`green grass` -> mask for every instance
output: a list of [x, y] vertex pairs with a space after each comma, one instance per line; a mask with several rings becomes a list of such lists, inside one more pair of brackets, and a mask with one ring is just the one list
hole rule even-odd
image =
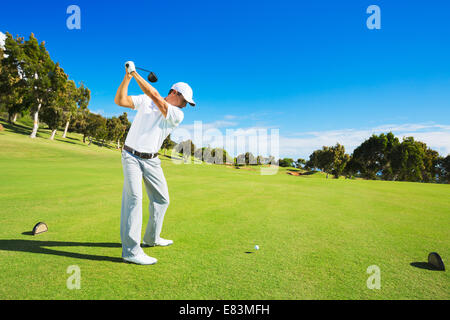
[[[0, 299], [450, 299], [448, 272], [431, 271], [410, 266], [411, 262], [425, 262], [430, 251], [438, 251], [447, 263], [450, 252], [450, 185], [336, 179], [324, 179], [324, 175], [289, 176], [284, 167], [274, 176], [261, 176], [257, 168], [236, 170], [232, 167], [205, 164], [177, 165], [164, 156], [160, 156], [169, 188], [171, 202], [165, 218], [162, 236], [175, 241], [172, 247], [145, 248], [145, 252], [159, 260], [155, 266], [140, 266], [122, 263], [119, 228], [123, 177], [119, 152], [113, 149], [83, 144], [79, 135], [69, 133], [69, 139], [48, 140], [49, 130], [40, 130], [38, 139], [28, 138], [29, 127], [0, 131]], [[67, 268], [77, 264], [81, 270], [81, 290], [70, 290], [66, 288]], [[381, 270], [381, 290], [369, 290], [366, 285], [369, 265], [378, 265]], [[46, 221], [50, 232], [35, 236], [27, 234], [38, 221]], [[144, 196], [144, 228], [148, 218], [148, 198]], [[257, 253], [253, 248], [255, 243], [261, 247]]]

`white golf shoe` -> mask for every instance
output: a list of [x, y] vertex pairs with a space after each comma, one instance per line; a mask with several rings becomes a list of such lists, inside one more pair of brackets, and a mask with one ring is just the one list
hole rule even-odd
[[163, 246], [169, 246], [173, 244], [173, 242], [172, 240], [168, 240], [161, 238], [156, 242], [151, 244], [147, 243], [144, 240], [142, 246], [145, 247]]
[[142, 254], [132, 257], [123, 258], [124, 261], [127, 262], [136, 264], [141, 265], [152, 265], [156, 263], [157, 261], [157, 259], [142, 253]]

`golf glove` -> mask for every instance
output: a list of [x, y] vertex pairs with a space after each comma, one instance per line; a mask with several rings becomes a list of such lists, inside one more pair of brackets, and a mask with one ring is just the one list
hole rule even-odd
[[136, 71], [136, 69], [133, 61], [127, 61], [125, 64], [126, 69], [128, 73], [132, 73], [132, 72]]

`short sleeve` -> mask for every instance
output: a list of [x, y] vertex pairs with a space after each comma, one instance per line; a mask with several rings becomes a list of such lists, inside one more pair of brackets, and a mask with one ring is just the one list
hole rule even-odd
[[138, 110], [145, 105], [147, 98], [147, 97], [144, 93], [143, 95], [131, 96], [133, 102], [134, 108], [132, 109], [137, 110]]
[[166, 119], [170, 126], [175, 127], [179, 125], [182, 121], [184, 118], [184, 114], [182, 110], [181, 109], [170, 104], [168, 104], [168, 111]]

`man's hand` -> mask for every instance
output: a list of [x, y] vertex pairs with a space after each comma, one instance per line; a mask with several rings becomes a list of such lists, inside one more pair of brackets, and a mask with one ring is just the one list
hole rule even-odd
[[132, 74], [131, 73], [136, 71], [136, 69], [133, 61], [127, 61], [125, 64], [126, 70], [128, 74]]

